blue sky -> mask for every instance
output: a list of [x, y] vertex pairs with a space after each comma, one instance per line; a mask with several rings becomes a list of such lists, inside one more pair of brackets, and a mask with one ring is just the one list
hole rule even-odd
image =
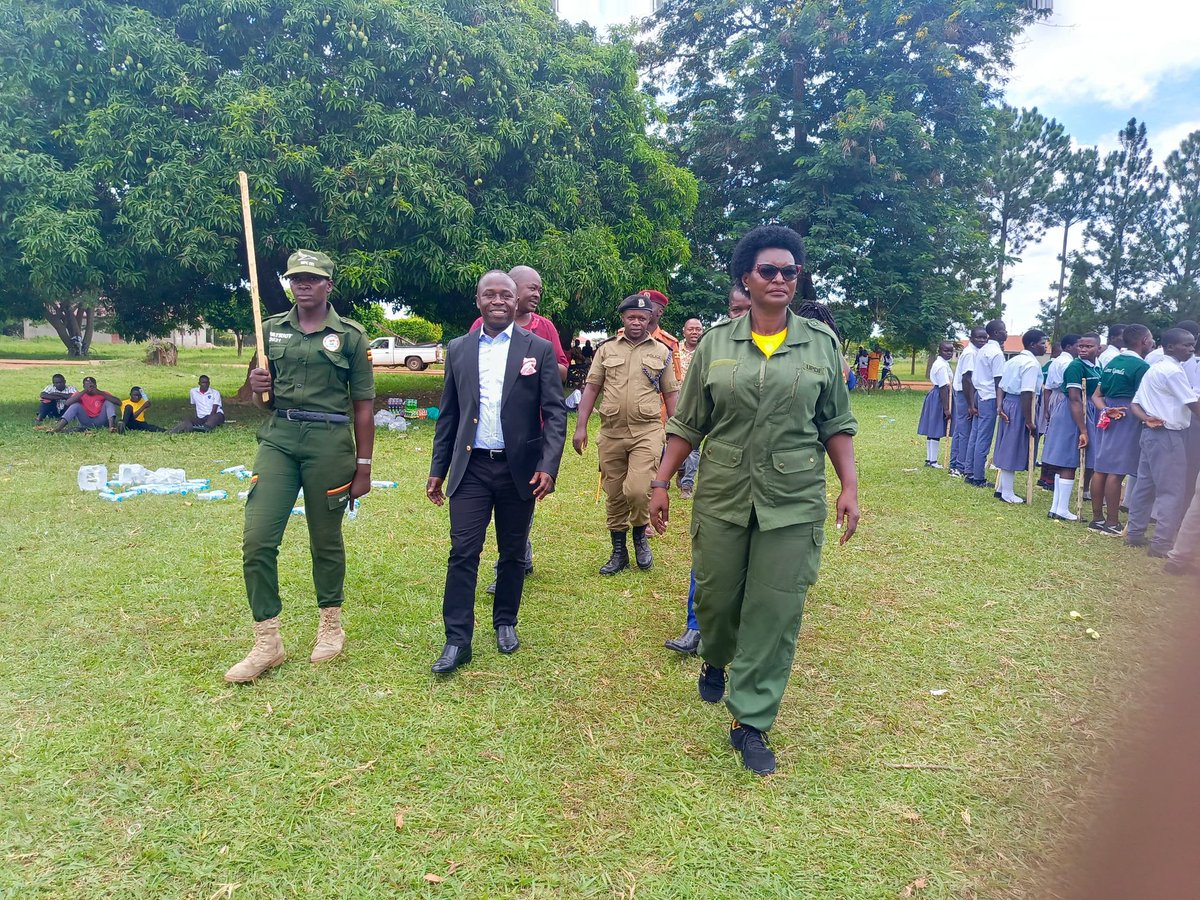
[[[1200, 129], [1200, 4], [1185, 0], [1055, 0], [1052, 18], [1027, 30], [1016, 51], [1014, 68], [1005, 87], [1008, 101], [1016, 106], [1034, 107], [1063, 124], [1078, 145], [1098, 146], [1102, 154], [1116, 147], [1116, 135], [1132, 116], [1146, 122], [1156, 161], [1161, 161], [1191, 132]], [[1006, 319], [1012, 333], [1034, 325], [1040, 298], [1048, 297], [1059, 270], [1057, 256], [1062, 234], [1052, 230], [1040, 244], [1027, 247], [1020, 262], [1010, 270], [1014, 282], [1006, 297]], [[649, 13], [652, 0], [560, 0], [561, 14], [572, 20], [587, 20], [599, 28]], [[1072, 236], [1072, 248], [1078, 247], [1082, 229]]]

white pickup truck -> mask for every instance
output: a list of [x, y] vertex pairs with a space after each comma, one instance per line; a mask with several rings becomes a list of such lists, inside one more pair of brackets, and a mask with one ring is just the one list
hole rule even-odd
[[368, 356], [373, 367], [396, 367], [403, 366], [412, 371], [421, 371], [427, 368], [429, 364], [444, 362], [444, 350], [440, 343], [413, 344], [404, 338], [387, 336], [374, 339], [369, 345]]

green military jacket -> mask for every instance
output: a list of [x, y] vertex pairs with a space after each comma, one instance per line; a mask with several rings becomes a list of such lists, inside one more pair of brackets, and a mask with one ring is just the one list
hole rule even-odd
[[665, 427], [668, 435], [680, 436], [696, 447], [703, 441], [701, 473], [693, 510], [741, 526], [748, 526], [752, 509], [762, 530], [825, 520], [827, 513], [825, 479], [825, 441], [838, 434], [856, 434], [858, 424], [852, 413], [836, 338], [826, 326], [788, 312], [786, 339], [768, 360], [752, 341], [750, 315], [716, 325], [705, 334], [694, 355], [674, 414]]
[[263, 325], [269, 365], [273, 380], [274, 408], [351, 415], [353, 400], [369, 400], [375, 397], [373, 371], [367, 352], [368, 340], [360, 323], [340, 317], [330, 304], [322, 330], [306, 335], [297, 323], [297, 309], [268, 318]]

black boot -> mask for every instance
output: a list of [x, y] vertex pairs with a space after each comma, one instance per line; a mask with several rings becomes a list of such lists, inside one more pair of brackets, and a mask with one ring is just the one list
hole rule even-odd
[[647, 535], [647, 525], [633, 527], [633, 543], [636, 562], [639, 569], [646, 570], [650, 569], [653, 564], [653, 557]]
[[610, 533], [613, 550], [609, 560], [598, 570], [600, 575], [613, 575], [629, 567], [629, 558], [627, 548], [627, 531], [614, 531]]

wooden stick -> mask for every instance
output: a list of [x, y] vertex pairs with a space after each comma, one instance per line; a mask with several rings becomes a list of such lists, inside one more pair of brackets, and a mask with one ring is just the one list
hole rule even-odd
[[[1086, 478], [1086, 448], [1079, 450], [1079, 466], [1076, 473], [1077, 482], [1076, 495], [1076, 514], [1082, 522], [1084, 485]], [[1082, 378], [1081, 383], [1081, 401], [1083, 406], [1085, 435], [1088, 421], [1087, 406], [1088, 402], [1087, 391], [1087, 378]], [[1070, 402], [1069, 394], [1066, 402]]]
[[[264, 337], [252, 220], [249, 194], [248, 177], [246, 171], [238, 171], [245, 236], [256, 344], [258, 368], [268, 368]], [[269, 402], [269, 393], [263, 393], [262, 398], [264, 403]]]
[[1032, 504], [1033, 498], [1035, 474], [1035, 468], [1036, 440], [1037, 436], [1036, 430], [1030, 433], [1029, 440], [1027, 487], [1026, 504]]
[[[953, 416], [951, 418], [946, 420], [945, 429], [945, 437], [942, 443], [944, 443], [946, 448], [946, 463], [944, 468], [949, 469], [949, 459], [950, 455], [949, 450], [951, 435], [951, 423]], [[939, 447], [939, 464], [940, 462], [941, 452]]]

